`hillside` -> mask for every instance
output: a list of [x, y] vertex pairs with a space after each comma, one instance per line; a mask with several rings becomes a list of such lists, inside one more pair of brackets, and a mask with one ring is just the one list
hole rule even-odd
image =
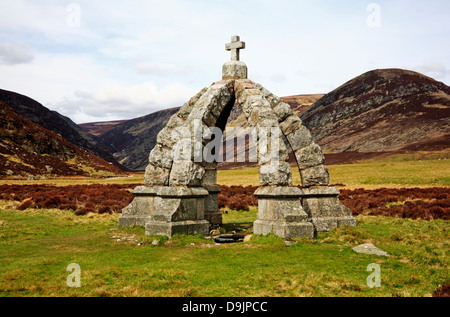
[[129, 120], [119, 120], [117, 121], [111, 121], [99, 122], [87, 123], [79, 124], [78, 126], [82, 128], [83, 130], [84, 131], [92, 135], [97, 136], [98, 136], [112, 129], [117, 126], [122, 124], [128, 121]]
[[450, 87], [442, 83], [418, 73], [399, 69], [385, 69], [371, 71], [357, 77], [324, 96], [316, 102], [308, 109], [299, 115], [306, 126], [311, 130], [316, 141], [327, 152], [357, 152], [361, 153], [374, 152], [392, 152], [405, 150], [418, 151], [431, 151], [448, 149], [450, 145]]
[[[300, 116], [304, 123], [311, 131], [316, 141], [324, 150], [327, 164], [335, 164], [346, 163], [409, 151], [436, 151], [450, 149], [450, 119], [450, 88], [446, 85], [416, 72], [398, 69], [384, 69], [371, 71], [356, 77], [335, 90], [325, 95], [316, 94], [281, 97], [282, 100], [290, 105], [294, 113]], [[143, 117], [123, 122], [94, 123], [82, 125], [85, 130], [94, 133], [106, 131], [98, 135], [98, 145], [113, 155], [120, 163], [133, 170], [143, 170], [147, 164], [149, 152], [154, 146], [157, 133], [163, 128], [170, 117], [179, 109], [175, 108], [162, 111]], [[247, 121], [240, 107], [235, 106], [231, 112], [227, 127], [247, 127]], [[256, 165], [237, 163], [220, 163], [219, 168], [224, 169]], [[237, 149], [238, 153], [245, 149]]]
[[96, 144], [97, 142], [96, 137], [86, 132], [82, 129], [69, 118], [62, 115], [55, 111], [50, 110], [38, 102], [26, 96], [13, 92], [0, 89], [0, 100], [11, 107], [16, 112], [32, 122], [41, 126], [60, 135], [67, 140], [78, 147], [83, 149], [99, 157], [120, 167], [121, 167], [110, 153], [99, 148]]
[[[102, 149], [112, 154], [119, 163], [131, 170], [144, 170], [148, 163], [149, 153], [156, 143], [156, 137], [158, 133], [166, 124], [172, 115], [176, 113], [179, 108], [173, 108], [164, 110], [131, 120], [126, 121], [111, 128], [98, 136], [98, 146]], [[92, 123], [88, 125], [82, 125], [86, 130], [88, 126], [98, 126], [102, 123]]]
[[12, 107], [1, 101], [0, 102], [0, 178], [9, 177], [33, 178], [37, 177], [58, 176], [107, 176], [124, 175], [124, 173], [116, 166], [101, 159], [86, 151], [75, 146], [59, 135], [40, 126], [32, 122], [14, 111]]

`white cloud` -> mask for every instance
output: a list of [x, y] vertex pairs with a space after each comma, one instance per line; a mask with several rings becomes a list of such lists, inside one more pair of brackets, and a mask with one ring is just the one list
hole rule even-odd
[[0, 64], [12, 65], [29, 63], [33, 61], [34, 57], [29, 46], [25, 45], [20, 45], [4, 44], [0, 43]]
[[442, 63], [441, 63], [428, 62], [413, 68], [413, 70], [433, 78], [434, 79], [444, 81], [449, 79], [450, 73], [450, 69], [449, 69]]
[[153, 82], [146, 82], [136, 85], [124, 86], [120, 84], [107, 84], [94, 91], [77, 90], [72, 97], [65, 98], [52, 107], [70, 117], [77, 123], [108, 120], [129, 119], [149, 114], [158, 110], [180, 106], [198, 92], [193, 89], [191, 89], [179, 83], [171, 84], [164, 87], [160, 88]]
[[145, 75], [146, 74], [151, 74], [159, 76], [166, 76], [174, 72], [175, 68], [175, 66], [174, 65], [170, 65], [154, 62], [142, 62], [144, 63], [139, 63], [134, 67], [135, 71], [139, 74]]

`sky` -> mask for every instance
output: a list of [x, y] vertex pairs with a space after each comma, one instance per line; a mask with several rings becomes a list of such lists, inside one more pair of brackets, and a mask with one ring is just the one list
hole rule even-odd
[[221, 79], [222, 66], [232, 56], [224, 48], [233, 35], [239, 35], [246, 44], [246, 49], [240, 51], [241, 60], [248, 66], [249, 78], [280, 97], [302, 94], [328, 93], [355, 77], [371, 70], [386, 68], [400, 68], [416, 71], [450, 85], [450, 0], [386, 0], [380, 1], [348, 0], [131, 0], [124, 1], [107, 0], [0, 0], [0, 88], [26, 95], [79, 123], [129, 119], [149, 114], [159, 110], [180, 106], [202, 89]]

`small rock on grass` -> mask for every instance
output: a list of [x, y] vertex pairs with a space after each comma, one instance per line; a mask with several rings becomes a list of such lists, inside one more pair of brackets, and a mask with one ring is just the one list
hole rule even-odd
[[386, 252], [378, 248], [372, 244], [368, 243], [367, 244], [363, 244], [353, 248], [352, 250], [358, 253], [368, 254], [372, 254], [390, 257], [390, 255]]

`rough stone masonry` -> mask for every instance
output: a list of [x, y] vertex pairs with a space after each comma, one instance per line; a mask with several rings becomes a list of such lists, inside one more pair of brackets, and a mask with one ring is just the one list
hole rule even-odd
[[[350, 210], [339, 201], [337, 188], [329, 186], [329, 173], [324, 164], [325, 159], [320, 146], [315, 143], [310, 132], [302, 123], [301, 119], [292, 112], [291, 107], [262, 86], [249, 80], [247, 65], [241, 61], [239, 51], [246, 46], [238, 36], [233, 36], [231, 42], [226, 45], [226, 50], [231, 51], [231, 60], [223, 65], [221, 80], [202, 90], [182, 106], [157, 136], [157, 143], [150, 153], [148, 166], [145, 173], [145, 186], [139, 186], [133, 192], [136, 198], [123, 210], [118, 226], [144, 225], [147, 235], [199, 234], [208, 235], [211, 224], [222, 224], [222, 215], [218, 209], [217, 162], [209, 160], [201, 155], [211, 141], [201, 138], [202, 132], [216, 127], [224, 130], [229, 115], [234, 105], [241, 107], [251, 127], [258, 131], [256, 138], [258, 151], [257, 158], [259, 169], [260, 187], [254, 194], [258, 199], [258, 213], [253, 230], [255, 234], [272, 234], [285, 238], [308, 237], [313, 239], [315, 232], [325, 232], [341, 226], [355, 226], [356, 222]], [[302, 188], [293, 185], [289, 157], [290, 152], [294, 152], [302, 182]]]

